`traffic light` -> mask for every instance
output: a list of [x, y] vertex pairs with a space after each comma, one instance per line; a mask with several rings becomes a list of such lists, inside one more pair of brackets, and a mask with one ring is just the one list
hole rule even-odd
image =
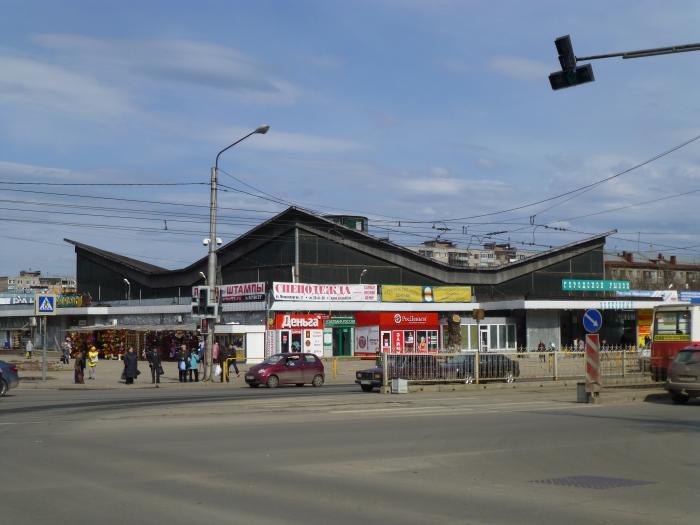
[[556, 90], [574, 86], [588, 82], [594, 81], [594, 76], [592, 66], [588, 64], [581, 66], [576, 66], [576, 59], [570, 37], [571, 36], [567, 35], [556, 39], [555, 44], [562, 70], [550, 74], [549, 78], [552, 89]]

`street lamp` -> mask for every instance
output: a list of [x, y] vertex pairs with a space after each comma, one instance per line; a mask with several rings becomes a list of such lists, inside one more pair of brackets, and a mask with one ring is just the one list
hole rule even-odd
[[362, 284], [362, 280], [364, 276], [365, 276], [368, 271], [368, 269], [364, 268], [366, 269], [363, 269], [360, 275], [359, 284]]
[[[251, 136], [255, 134], [266, 134], [269, 129], [269, 125], [263, 125], [234, 142], [217, 153], [215, 160], [215, 165], [211, 169], [210, 200], [210, 227], [208, 249], [208, 259], [207, 282], [209, 286], [217, 286], [216, 276], [217, 256], [216, 252], [219, 242], [216, 233], [217, 199], [218, 162], [220, 157], [223, 153]], [[207, 334], [205, 358], [204, 380], [213, 379], [212, 372], [213, 368], [212, 355], [212, 348], [215, 338], [215, 331], [216, 319], [210, 319]]]
[[204, 280], [205, 286], [207, 283], [207, 278], [203, 271], [202, 273], [200, 270], [199, 274]]
[[127, 286], [127, 301], [131, 300], [130, 299], [130, 283], [128, 279], [124, 277], [123, 281]]

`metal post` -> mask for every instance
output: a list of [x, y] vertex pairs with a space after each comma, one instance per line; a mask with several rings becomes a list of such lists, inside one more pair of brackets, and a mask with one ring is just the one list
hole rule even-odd
[[388, 356], [386, 352], [381, 352], [382, 360], [382, 393], [389, 393], [388, 380]]
[[626, 351], [623, 347], [622, 354], [622, 377], [624, 378], [626, 375]]
[[[477, 350], [475, 356], [474, 374], [475, 384], [479, 385], [480, 379], [480, 350]], [[479, 340], [479, 345], [480, 343], [480, 338]]]
[[555, 351], [553, 357], [553, 377], [554, 381], [558, 381], [558, 353], [559, 352]]
[[[210, 224], [207, 282], [212, 291], [216, 286], [216, 266], [217, 262], [216, 247], [216, 220], [217, 198], [217, 180], [218, 170], [216, 166], [211, 168], [210, 195]], [[204, 381], [213, 380], [213, 373], [212, 351], [215, 338], [215, 331], [216, 319], [209, 319], [209, 323], [205, 346]]]
[[43, 316], [43, 321], [44, 327], [43, 332], [42, 345], [43, 349], [42, 354], [42, 381], [47, 381], [47, 316]]

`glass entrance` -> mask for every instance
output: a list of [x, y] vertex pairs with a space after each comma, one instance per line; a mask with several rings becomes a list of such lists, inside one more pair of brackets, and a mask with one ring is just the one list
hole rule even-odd
[[347, 327], [343, 327], [339, 328], [333, 328], [333, 356], [350, 356], [352, 353], [352, 335], [351, 328]]

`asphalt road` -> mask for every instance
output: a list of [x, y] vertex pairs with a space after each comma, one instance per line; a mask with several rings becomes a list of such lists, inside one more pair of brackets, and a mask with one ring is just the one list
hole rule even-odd
[[19, 390], [0, 401], [1, 469], [3, 484], [0, 522], [13, 524], [152, 523], [358, 524], [469, 523], [500, 524], [699, 523], [696, 492], [700, 477], [700, 403], [677, 407], [660, 400], [596, 406], [575, 404], [573, 391], [506, 391], [397, 395], [363, 394], [348, 386], [268, 390], [222, 389], [69, 391]]

